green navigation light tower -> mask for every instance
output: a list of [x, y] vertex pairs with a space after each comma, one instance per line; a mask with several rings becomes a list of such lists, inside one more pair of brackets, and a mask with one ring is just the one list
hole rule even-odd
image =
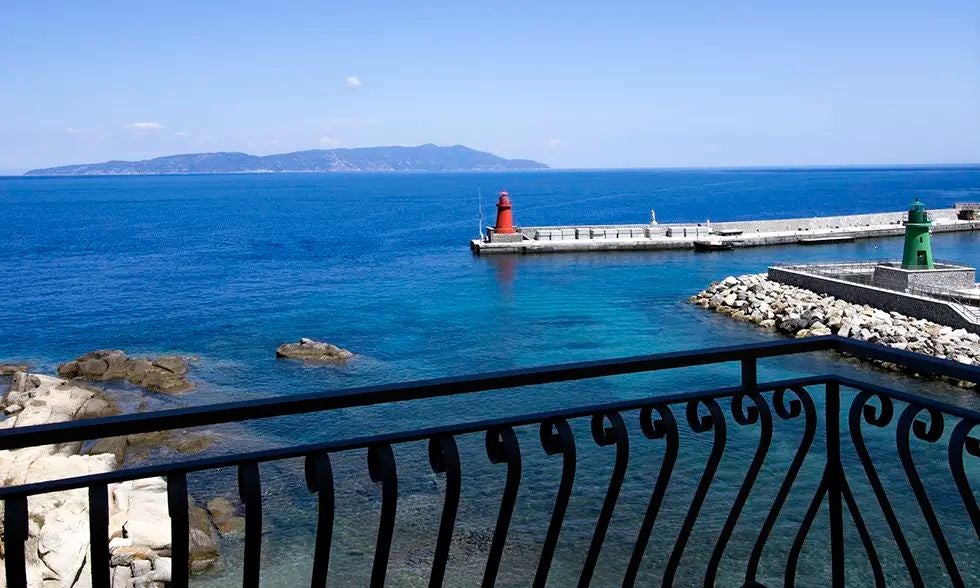
[[904, 250], [902, 261], [902, 268], [911, 270], [934, 269], [934, 262], [931, 249], [930, 234], [932, 222], [928, 217], [924, 204], [917, 197], [910, 206], [908, 214], [908, 219], [905, 223], [906, 228]]

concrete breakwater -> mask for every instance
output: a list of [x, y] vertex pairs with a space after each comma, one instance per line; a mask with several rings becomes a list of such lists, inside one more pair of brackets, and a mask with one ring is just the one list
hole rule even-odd
[[[731, 276], [713, 284], [689, 299], [692, 303], [723, 314], [795, 337], [817, 336], [835, 334], [972, 365], [980, 363], [980, 335], [895, 312], [887, 312], [865, 305], [859, 305], [794, 286], [768, 280], [767, 274], [751, 274], [736, 277]], [[898, 371], [899, 367], [892, 364], [874, 361], [876, 365]], [[971, 383], [955, 381], [959, 386], [971, 388], [976, 386]]]
[[[754, 220], [690, 223], [664, 223], [576, 226], [517, 226], [513, 234], [496, 236], [491, 228], [489, 237], [471, 241], [471, 250], [476, 254], [517, 253], [549, 253], [595, 251], [635, 251], [693, 249], [697, 240], [727, 243], [734, 247], [749, 247], [794, 244], [818, 244], [822, 242], [901, 236], [905, 231], [904, 222], [908, 213], [904, 211], [866, 214], [767, 220]], [[929, 211], [934, 223], [932, 230], [937, 233], [980, 230], [980, 221], [974, 216], [964, 215], [962, 207]]]

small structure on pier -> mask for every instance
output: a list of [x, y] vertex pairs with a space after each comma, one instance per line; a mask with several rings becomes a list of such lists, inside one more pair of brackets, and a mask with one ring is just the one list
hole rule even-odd
[[956, 211], [958, 220], [971, 221], [980, 220], [980, 203], [976, 202], [960, 202], [955, 204], [954, 210]]
[[933, 258], [930, 239], [932, 223], [922, 201], [915, 199], [909, 209], [905, 227], [905, 236], [902, 260], [893, 262], [861, 262], [774, 266], [769, 269], [769, 276], [771, 280], [796, 286], [859, 304], [865, 304], [880, 309], [928, 319], [935, 322], [980, 332], [980, 288], [976, 282], [976, 268], [950, 263], [937, 263]]

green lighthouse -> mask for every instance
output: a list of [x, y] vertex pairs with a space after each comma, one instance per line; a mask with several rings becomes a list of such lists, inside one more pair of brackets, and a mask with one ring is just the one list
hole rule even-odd
[[902, 261], [902, 268], [915, 270], [922, 269], [934, 269], [934, 263], [930, 241], [930, 230], [933, 223], [928, 217], [924, 204], [916, 198], [910, 206], [908, 214], [908, 219], [905, 223], [906, 228], [904, 250]]

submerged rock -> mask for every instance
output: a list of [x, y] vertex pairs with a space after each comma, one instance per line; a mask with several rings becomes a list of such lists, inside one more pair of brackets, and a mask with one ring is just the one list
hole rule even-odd
[[206, 507], [215, 527], [219, 532], [223, 536], [236, 533], [244, 530], [245, 523], [245, 519], [237, 514], [238, 510], [227, 497], [217, 497], [208, 501]]
[[298, 359], [320, 362], [342, 362], [354, 357], [352, 352], [329, 343], [316, 341], [308, 338], [302, 338], [296, 343], [286, 343], [279, 346], [276, 351], [277, 358]]
[[65, 378], [80, 378], [101, 381], [124, 379], [135, 385], [141, 386], [151, 390], [167, 393], [181, 393], [193, 389], [193, 383], [187, 380], [188, 365], [186, 360], [177, 356], [163, 356], [156, 358], [130, 358], [122, 350], [100, 350], [88, 353], [58, 366], [58, 375]]

